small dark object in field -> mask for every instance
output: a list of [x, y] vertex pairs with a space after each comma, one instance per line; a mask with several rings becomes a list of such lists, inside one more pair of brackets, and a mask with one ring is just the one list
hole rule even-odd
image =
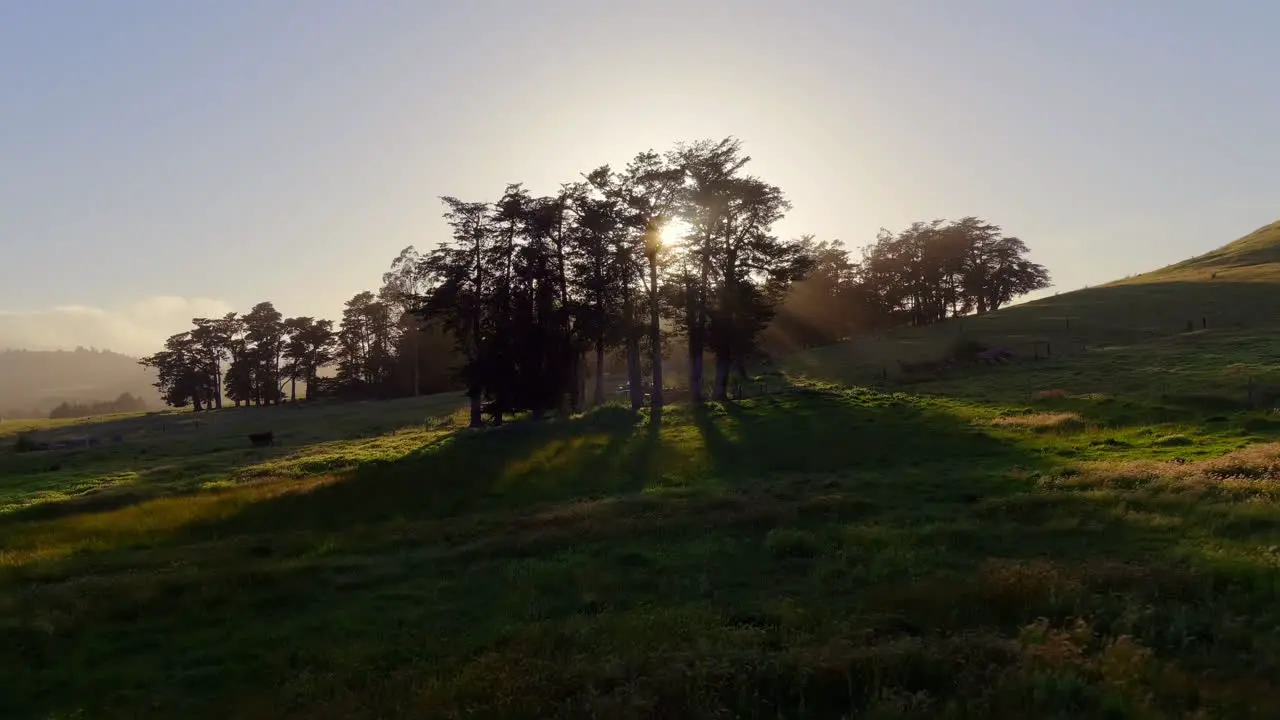
[[975, 359], [986, 364], [1003, 364], [1014, 359], [1014, 354], [1010, 350], [1003, 348], [992, 348], [976, 354]]
[[254, 433], [247, 435], [252, 446], [256, 448], [270, 446], [274, 446], [274, 435], [272, 431], [261, 433]]
[[111, 439], [113, 443], [120, 443], [124, 441], [123, 435], [117, 434], [113, 435]]
[[88, 446], [93, 447], [100, 445], [101, 442], [99, 438], [95, 437], [88, 438]]
[[55, 463], [50, 465], [48, 469], [49, 472], [55, 472], [59, 471], [62, 467], [60, 463]]
[[1183, 458], [1178, 457], [1173, 458], [1169, 461], [1173, 464], [1183, 465], [1188, 461]]

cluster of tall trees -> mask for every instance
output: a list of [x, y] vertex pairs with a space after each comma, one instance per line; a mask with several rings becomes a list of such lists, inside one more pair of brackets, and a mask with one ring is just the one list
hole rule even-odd
[[393, 264], [379, 292], [363, 291], [346, 302], [340, 322], [306, 316], [286, 317], [269, 301], [260, 302], [244, 313], [230, 313], [220, 318], [194, 318], [192, 329], [170, 336], [160, 351], [138, 362], [157, 371], [156, 385], [167, 405], [198, 410], [222, 408], [225, 401], [237, 407], [271, 405], [299, 399], [299, 387], [307, 400], [322, 395], [372, 397], [390, 397], [435, 392], [457, 387], [453, 366], [457, 364], [450, 343], [438, 326], [424, 325], [408, 309], [403, 277], [409, 268], [416, 272], [419, 259], [410, 247]]
[[897, 233], [882, 229], [874, 243], [861, 249], [861, 259], [854, 259], [841, 242], [817, 242], [806, 239], [813, 269], [803, 281], [795, 284], [779, 311], [766, 341], [772, 347], [831, 343], [860, 332], [877, 331], [903, 325], [924, 325], [959, 316], [995, 311], [1015, 298], [1050, 286], [1048, 270], [1027, 258], [1028, 248], [1020, 238], [1004, 236], [1000, 227], [975, 217], [967, 217], [954, 221], [919, 222]]
[[65, 401], [56, 406], [49, 414], [49, 418], [56, 419], [76, 418], [119, 413], [140, 412], [146, 409], [146, 402], [130, 393], [124, 392], [114, 400], [89, 402], [73, 402]]
[[520, 183], [508, 185], [496, 198], [477, 200], [442, 197], [450, 237], [425, 255], [409, 246], [393, 261], [378, 292], [361, 292], [347, 302], [341, 321], [283, 316], [269, 301], [221, 318], [195, 318], [191, 329], [168, 338], [163, 350], [140, 361], [158, 372], [158, 387], [169, 405], [220, 409], [225, 398], [237, 406], [275, 404], [288, 397], [342, 394], [383, 397], [462, 388], [470, 398], [472, 425], [526, 410], [536, 417], [605, 402], [605, 377], [614, 366], [624, 371], [631, 406], [664, 403], [664, 361], [677, 357], [692, 401], [726, 398], [731, 374], [762, 349], [831, 342], [858, 332], [995, 310], [1015, 297], [1048, 286], [1046, 269], [1027, 260], [1027, 245], [979, 218], [918, 223], [896, 234], [884, 230], [855, 260], [841, 242], [778, 238], [773, 228], [791, 207], [781, 189], [752, 174], [738, 139], [679, 144], [667, 152], [642, 151], [620, 170], [604, 164], [548, 195], [534, 195]]
[[[642, 152], [619, 171], [605, 164], [548, 196], [533, 196], [520, 184], [509, 185], [495, 201], [473, 201], [443, 197], [453, 238], [422, 259], [422, 318], [440, 321], [455, 336], [462, 357], [473, 425], [481, 423], [485, 409], [499, 422], [504, 413], [528, 410], [536, 415], [603, 402], [606, 354], [615, 348], [624, 355], [631, 405], [642, 406], [646, 384], [654, 407], [663, 405], [663, 356], [670, 337], [682, 336], [687, 357], [688, 385], [693, 401], [701, 400], [704, 386], [704, 356], [714, 358], [711, 393], [721, 399], [726, 393], [731, 369], [755, 350], [757, 337], [790, 284], [808, 271], [809, 259], [804, 243], [779, 239], [771, 229], [790, 207], [780, 189], [746, 172], [750, 161], [735, 138], [680, 145], [666, 153]], [[588, 400], [584, 376], [591, 355], [595, 385]]]

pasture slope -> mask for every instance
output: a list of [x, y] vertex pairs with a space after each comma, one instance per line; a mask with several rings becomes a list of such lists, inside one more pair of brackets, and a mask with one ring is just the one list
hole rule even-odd
[[[1280, 341], [1280, 221], [1209, 253], [1144, 275], [1013, 306], [984, 316], [958, 319], [920, 328], [910, 328], [798, 353], [785, 361], [791, 372], [832, 381], [868, 383], [899, 374], [897, 363], [941, 358], [959, 339], [972, 339], [992, 347], [1008, 348], [1027, 361], [1014, 372], [1001, 371], [978, 391], [1009, 392], [1014, 385], [1024, 396], [1028, 385], [1046, 383], [1077, 392], [1112, 390], [1144, 392], [1196, 388], [1206, 393], [1244, 395], [1249, 377], [1268, 384], [1280, 383]], [[964, 385], [944, 381], [933, 386], [943, 392], [965, 391]], [[1079, 364], [1073, 359], [1081, 354], [1092, 356]]]
[[[1138, 278], [969, 320], [971, 337], [1008, 344], [1068, 315], [1084, 350], [999, 368], [965, 369], [912, 385], [863, 389], [840, 383], [870, 372], [861, 348], [838, 345], [793, 358], [769, 396], [654, 414], [607, 406], [578, 417], [477, 432], [457, 429], [456, 395], [381, 403], [227, 410], [203, 416], [163, 414], [34, 429], [45, 438], [120, 436], [120, 441], [58, 451], [15, 453], [16, 425], [0, 426], [0, 718], [834, 718], [1277, 717], [1280, 704], [1280, 418], [1246, 403], [1238, 390], [1244, 376], [1269, 372], [1273, 350], [1262, 298], [1278, 289], [1258, 263], [1276, 245], [1243, 241], [1235, 249]], [[902, 354], [953, 342], [952, 328], [890, 336]], [[250, 449], [244, 435], [269, 428], [282, 439], [278, 447]], [[1213, 319], [1208, 330], [1179, 327], [1193, 308]], [[1254, 298], [1233, 316], [1224, 294]], [[1133, 299], [1158, 290], [1163, 297], [1145, 306]]]

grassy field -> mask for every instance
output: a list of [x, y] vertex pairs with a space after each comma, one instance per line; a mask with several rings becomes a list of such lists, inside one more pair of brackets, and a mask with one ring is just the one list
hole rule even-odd
[[[1280, 348], [1271, 337], [1268, 243], [1251, 237], [1215, 254], [1147, 276], [966, 321], [975, 337], [1010, 344], [1070, 315], [1079, 350], [1054, 334], [1052, 357], [866, 389], [848, 385], [874, 376], [867, 352], [918, 358], [953, 341], [958, 323], [812, 351], [785, 360], [792, 377], [777, 394], [654, 415], [610, 406], [570, 419], [476, 431], [458, 429], [458, 395], [389, 402], [229, 410], [196, 416], [172, 413], [56, 424], [0, 423], [0, 718], [909, 718], [1280, 717], [1280, 422], [1267, 403], [1249, 403], [1247, 381], [1272, 377]], [[96, 445], [48, 452], [13, 452], [20, 432], [52, 442], [96, 438]], [[1213, 305], [1210, 327], [1186, 332], [1184, 315]], [[250, 449], [245, 435], [274, 430], [279, 447]]]
[[[119, 445], [51, 453], [0, 454], [5, 513], [0, 518], [0, 709], [2, 717], [354, 718], [359, 717], [1078, 717], [1266, 716], [1280, 708], [1280, 693], [1269, 685], [1280, 665], [1280, 533], [1278, 421], [1253, 410], [1151, 422], [1150, 407], [1106, 397], [1043, 397], [1003, 404], [818, 387], [697, 410], [670, 408], [661, 419], [610, 406], [573, 420], [479, 432], [451, 430], [447, 418], [458, 397], [351, 406], [211, 413], [203, 426], [148, 433], [176, 416], [133, 418], [137, 433]], [[271, 426], [286, 439], [280, 448], [248, 450], [241, 433]]]

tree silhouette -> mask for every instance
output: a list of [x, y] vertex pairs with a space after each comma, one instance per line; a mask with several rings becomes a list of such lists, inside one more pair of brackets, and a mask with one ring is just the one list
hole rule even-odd
[[277, 404], [304, 382], [308, 401], [325, 393], [378, 398], [465, 387], [473, 427], [524, 411], [535, 417], [580, 410], [589, 403], [585, 383], [588, 352], [595, 379], [589, 405], [605, 403], [612, 350], [620, 353], [632, 409], [643, 407], [647, 384], [652, 407], [664, 404], [664, 349], [682, 345], [687, 357], [690, 398], [702, 402], [706, 357], [713, 358], [712, 398], [727, 400], [731, 372], [745, 374], [747, 361], [763, 349], [835, 342], [860, 332], [880, 331], [898, 324], [922, 325], [970, 313], [988, 313], [1049, 284], [1048, 270], [1030, 261], [1026, 244], [979, 217], [918, 222], [896, 233], [885, 230], [854, 259], [840, 241], [779, 238], [773, 228], [791, 208], [781, 188], [749, 173], [751, 160], [735, 137], [681, 144], [662, 154], [651, 150], [636, 154], [620, 172], [604, 164], [547, 196], [536, 196], [520, 183], [508, 184], [493, 202], [442, 197], [450, 238], [425, 254], [409, 245], [392, 260], [377, 292], [361, 291], [346, 303], [340, 323], [302, 315], [286, 319], [270, 302], [260, 302], [243, 314], [193, 319], [191, 329], [168, 338], [162, 350], [140, 362], [155, 369], [166, 404], [198, 410], [221, 408], [224, 397], [239, 407]]

